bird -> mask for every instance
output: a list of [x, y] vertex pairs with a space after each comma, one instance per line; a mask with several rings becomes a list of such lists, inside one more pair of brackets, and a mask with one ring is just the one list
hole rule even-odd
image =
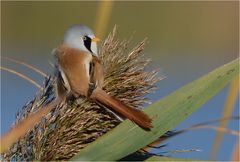
[[109, 95], [102, 89], [104, 81], [104, 73], [103, 66], [100, 59], [98, 58], [97, 43], [99, 40], [93, 33], [91, 29], [84, 25], [77, 24], [70, 27], [65, 31], [64, 37], [62, 43], [53, 51], [57, 61], [56, 70], [55, 76], [56, 74], [57, 81], [56, 92], [57, 90], [56, 96], [53, 100], [42, 105], [39, 108], [36, 112], [29, 113], [27, 117], [20, 121], [0, 137], [0, 140], [3, 141], [3, 147], [1, 151], [7, 150], [14, 143], [20, 138], [26, 134], [30, 129], [40, 121], [40, 119], [52, 110], [57, 106], [65, 102], [68, 97], [73, 96], [77, 98], [82, 96], [91, 99], [104, 105], [109, 109], [129, 119], [137, 124], [141, 127], [148, 130], [152, 128], [152, 119], [146, 114], [142, 111], [128, 106], [123, 103], [117, 99]]
[[104, 70], [103, 65], [98, 55], [97, 42], [101, 40], [95, 36], [92, 30], [88, 27], [84, 25], [80, 24], [70, 26], [65, 32], [64, 35], [63, 40], [57, 47], [54, 52], [55, 57], [57, 62], [56, 68], [57, 70], [56, 74], [57, 82], [57, 97], [62, 98], [72, 96], [76, 98], [85, 97], [103, 105], [108, 109], [120, 115], [125, 118], [129, 119], [141, 127], [145, 129], [152, 129], [152, 119], [146, 114], [142, 111], [138, 109], [132, 108], [123, 103], [119, 100], [109, 95], [103, 90], [104, 76]]

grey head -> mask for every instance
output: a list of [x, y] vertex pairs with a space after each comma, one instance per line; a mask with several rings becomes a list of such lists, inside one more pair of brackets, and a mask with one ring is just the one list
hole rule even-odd
[[90, 52], [90, 53], [95, 55], [98, 56], [97, 49], [97, 42], [100, 39], [96, 38], [91, 29], [84, 25], [78, 24], [70, 27], [65, 31], [64, 38], [64, 44], [68, 45], [69, 47], [77, 49], [83, 51]]

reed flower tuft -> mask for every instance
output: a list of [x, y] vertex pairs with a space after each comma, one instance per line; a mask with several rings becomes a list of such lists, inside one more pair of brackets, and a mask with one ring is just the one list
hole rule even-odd
[[[68, 160], [88, 144], [112, 129], [121, 122], [112, 112], [108, 111], [105, 107], [87, 99], [84, 98], [77, 101], [63, 103], [55, 108], [48, 114], [32, 129], [22, 138], [18, 142], [13, 145], [9, 151], [2, 154], [4, 160], [22, 161], [37, 160], [45, 161], [50, 160]], [[145, 57], [143, 53], [146, 43], [146, 39], [141, 42], [135, 47], [129, 51], [129, 44], [131, 39], [128, 39], [121, 41], [116, 38], [116, 26], [113, 30], [102, 44], [100, 48], [99, 55], [104, 65], [105, 73], [104, 90], [108, 93], [131, 107], [142, 109], [144, 104], [149, 103], [145, 95], [151, 92], [156, 88], [155, 84], [163, 78], [156, 74], [159, 72], [156, 70], [147, 71], [146, 68], [151, 60]], [[31, 112], [35, 111], [44, 104], [51, 101], [55, 96], [55, 89], [54, 89], [56, 81], [54, 76], [48, 76], [45, 81], [43, 90], [39, 91], [33, 99], [32, 101], [28, 102], [16, 116], [16, 123], [26, 117]]]

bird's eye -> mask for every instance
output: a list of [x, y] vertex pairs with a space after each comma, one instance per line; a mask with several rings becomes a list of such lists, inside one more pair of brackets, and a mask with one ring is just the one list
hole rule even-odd
[[84, 36], [83, 39], [85, 42], [87, 40], [87, 36]]

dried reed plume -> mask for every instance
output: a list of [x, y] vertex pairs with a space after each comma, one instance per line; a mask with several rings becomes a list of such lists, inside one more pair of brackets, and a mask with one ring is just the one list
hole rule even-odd
[[[73, 156], [88, 144], [112, 129], [120, 123], [119, 119], [113, 114], [105, 109], [104, 107], [86, 99], [82, 99], [77, 101], [69, 102], [59, 105], [46, 116], [31, 130], [27, 134], [11, 147], [9, 151], [2, 154], [4, 160], [22, 161], [37, 160], [45, 161], [46, 160], [67, 160]], [[130, 51], [128, 48], [130, 40], [126, 40], [120, 41], [116, 39], [116, 26], [106, 39], [101, 46], [100, 57], [102, 59], [105, 69], [105, 81], [104, 90], [113, 96], [117, 98], [129, 106], [137, 108], [142, 108], [143, 104], [147, 102], [146, 94], [151, 92], [155, 87], [155, 83], [162, 78], [157, 77], [157, 71], [145, 71], [146, 66], [149, 64], [150, 60], [144, 57], [142, 52], [146, 44], [146, 40], [143, 41]], [[26, 117], [31, 112], [35, 112], [42, 105], [51, 100], [55, 94], [55, 76], [49, 76], [44, 83], [44, 89], [36, 94], [33, 100], [26, 104], [16, 116], [16, 123]]]

